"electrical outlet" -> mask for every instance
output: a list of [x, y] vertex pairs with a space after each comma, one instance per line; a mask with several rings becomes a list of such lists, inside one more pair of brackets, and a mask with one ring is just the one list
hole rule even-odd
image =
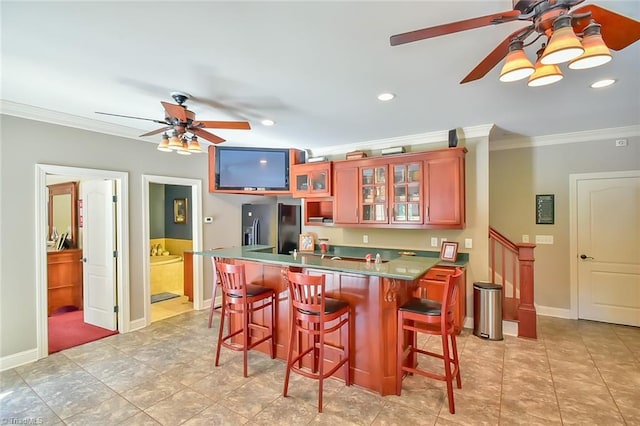
[[431, 237], [431, 242], [430, 240], [431, 247], [438, 247], [438, 238], [436, 237]]
[[441, 238], [441, 246], [442, 244], [443, 243], [447, 241], [447, 238]]
[[464, 242], [465, 244], [465, 248], [470, 249], [473, 247], [472, 240], [471, 238], [466, 238]]
[[367, 244], [369, 241], [368, 235], [363, 235], [363, 243]]
[[623, 147], [627, 146], [627, 139], [619, 139], [615, 141], [615, 146], [618, 147]]
[[529, 235], [527, 234], [523, 234], [522, 237], [522, 242], [525, 243], [529, 243]]

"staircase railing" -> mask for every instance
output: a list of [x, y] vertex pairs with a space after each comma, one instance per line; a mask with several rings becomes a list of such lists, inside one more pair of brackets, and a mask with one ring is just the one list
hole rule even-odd
[[535, 244], [527, 243], [514, 243], [494, 229], [489, 227], [490, 249], [490, 259], [491, 281], [497, 284], [501, 284], [503, 288], [503, 319], [507, 320], [518, 321], [518, 337], [537, 338], [536, 327], [536, 313], [534, 303], [534, 252]]

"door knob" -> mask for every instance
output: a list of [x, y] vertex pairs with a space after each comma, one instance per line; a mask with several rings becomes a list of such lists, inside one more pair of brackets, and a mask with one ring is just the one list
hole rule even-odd
[[594, 259], [593, 257], [585, 255], [586, 254], [581, 254], [580, 257], [583, 260], [590, 259]]
[[80, 259], [81, 262], [86, 263], [87, 261], [87, 259], [83, 257], [83, 258]]

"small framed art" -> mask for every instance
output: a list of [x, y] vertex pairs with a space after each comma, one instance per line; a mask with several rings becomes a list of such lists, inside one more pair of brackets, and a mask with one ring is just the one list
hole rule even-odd
[[187, 224], [187, 198], [179, 198], [174, 200], [174, 223], [179, 224]]
[[315, 239], [314, 234], [306, 233], [304, 233], [299, 235], [299, 245], [298, 250], [301, 252], [313, 252], [315, 248]]
[[441, 260], [451, 262], [455, 262], [456, 260], [458, 248], [458, 242], [443, 242], [441, 247], [441, 251], [440, 256]]

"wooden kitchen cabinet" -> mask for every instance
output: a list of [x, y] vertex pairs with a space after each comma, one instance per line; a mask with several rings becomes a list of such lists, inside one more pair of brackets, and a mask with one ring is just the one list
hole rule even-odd
[[466, 148], [449, 148], [449, 149], [354, 160], [335, 161], [333, 174], [334, 210], [334, 223], [350, 226], [431, 229], [462, 229], [465, 225], [465, 161]]
[[331, 196], [332, 172], [332, 162], [309, 163], [293, 165], [291, 168], [292, 196], [294, 198], [325, 197]]
[[[435, 266], [428, 271], [425, 275], [421, 277], [419, 285], [423, 291], [419, 297], [441, 301], [444, 293], [444, 284], [448, 276], [455, 272], [455, 268], [447, 266]], [[464, 325], [466, 310], [466, 270], [463, 269], [463, 273], [458, 279], [458, 287], [459, 291], [454, 316], [456, 331], [459, 335]]]
[[339, 224], [359, 224], [358, 203], [359, 198], [358, 193], [358, 168], [347, 163], [343, 163], [343, 167], [334, 167], [334, 219], [334, 223]]
[[47, 252], [47, 258], [48, 262], [47, 269], [48, 295], [48, 317], [57, 309], [68, 306], [73, 306], [80, 310], [83, 310], [83, 266], [82, 259], [83, 255], [81, 249], [67, 249], [67, 250]]
[[424, 187], [425, 217], [424, 224], [430, 228], [449, 229], [463, 229], [465, 225], [465, 175], [464, 156], [467, 150], [463, 148], [435, 153], [424, 161]]

